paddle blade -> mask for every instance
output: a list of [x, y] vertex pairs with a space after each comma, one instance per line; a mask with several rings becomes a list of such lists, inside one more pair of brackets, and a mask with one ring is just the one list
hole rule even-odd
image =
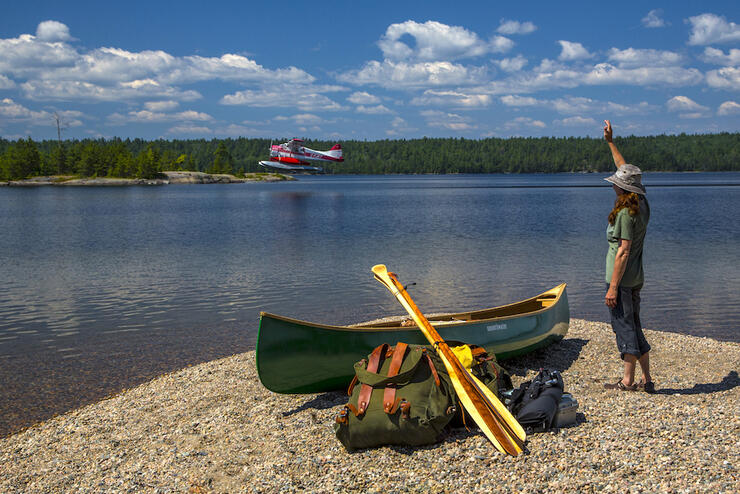
[[387, 288], [392, 291], [393, 284], [386, 267], [384, 264], [379, 264], [372, 267], [372, 271], [374, 274], [375, 279], [382, 283]]
[[[476, 378], [466, 370], [461, 373], [460, 368], [449, 362], [446, 356], [440, 353], [440, 356], [445, 364], [457, 395], [465, 410], [473, 419], [476, 424], [491, 442], [500, 452], [514, 456], [518, 456], [523, 450], [523, 444], [526, 437], [522, 432], [521, 437], [517, 431], [514, 438], [507, 427], [496, 418], [492, 409], [493, 404], [483, 389], [490, 391], [485, 385], [471, 386], [473, 380], [466, 382], [467, 377]], [[518, 429], [522, 427], [517, 423]], [[494, 395], [494, 399], [500, 402]]]
[[522, 443], [526, 440], [526, 433], [514, 416], [510, 412], [507, 407], [503, 404], [496, 394], [492, 391], [475, 376], [471, 372], [470, 376], [487, 397], [498, 413]]

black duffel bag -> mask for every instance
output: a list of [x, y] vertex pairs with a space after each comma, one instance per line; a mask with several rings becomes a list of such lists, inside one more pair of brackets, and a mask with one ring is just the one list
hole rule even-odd
[[563, 379], [559, 372], [555, 370], [541, 369], [533, 380], [522, 383], [518, 389], [514, 389], [506, 401], [507, 407], [527, 433], [542, 432], [550, 429], [553, 425], [564, 389]]

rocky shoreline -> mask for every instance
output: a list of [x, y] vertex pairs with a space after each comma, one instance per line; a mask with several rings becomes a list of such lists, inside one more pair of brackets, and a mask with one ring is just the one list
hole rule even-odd
[[615, 380], [621, 369], [609, 325], [572, 319], [568, 335], [563, 341], [524, 357], [502, 362], [514, 375], [515, 384], [531, 377], [541, 366], [561, 370], [568, 390], [579, 402], [576, 426], [528, 436], [528, 453], [512, 459], [497, 452], [477, 430], [454, 429], [437, 444], [420, 448], [392, 446], [347, 453], [333, 435], [333, 417], [347, 398], [340, 392], [311, 395], [277, 395], [262, 388], [256, 373], [254, 351], [193, 366], [163, 376], [102, 401], [46, 421], [0, 440], [0, 493], [39, 492], [349, 492], [738, 492], [740, 461], [740, 344], [647, 330], [657, 394], [605, 390], [602, 383]]
[[165, 171], [160, 173], [164, 178], [150, 179], [135, 179], [102, 177], [90, 178], [79, 178], [75, 176], [62, 175], [35, 177], [23, 180], [0, 182], [0, 186], [23, 187], [46, 186], [120, 186], [143, 185], [192, 184], [221, 184], [255, 182], [273, 182], [291, 180], [296, 180], [292, 176], [275, 173], [249, 173], [243, 178], [228, 174], [210, 174], [202, 172], [184, 171]]

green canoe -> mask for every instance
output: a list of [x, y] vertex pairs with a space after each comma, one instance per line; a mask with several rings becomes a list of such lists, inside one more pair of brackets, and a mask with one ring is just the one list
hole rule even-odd
[[[415, 325], [401, 326], [403, 318], [395, 318], [389, 321], [365, 323], [351, 326], [334, 326], [312, 323], [262, 312], [256, 348], [256, 363], [260, 380], [267, 389], [279, 393], [316, 393], [342, 389], [348, 385], [354, 374], [353, 364], [365, 357], [379, 344], [403, 342], [411, 344], [428, 344], [422, 333]], [[429, 316], [429, 320], [445, 340], [476, 344], [495, 354], [500, 360], [524, 354], [564, 338], [569, 326], [569, 310], [565, 283], [532, 298], [504, 306], [468, 312]]]

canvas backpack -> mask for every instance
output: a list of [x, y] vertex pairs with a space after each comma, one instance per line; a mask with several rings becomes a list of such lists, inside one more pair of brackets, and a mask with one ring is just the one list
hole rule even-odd
[[335, 421], [335, 433], [340, 442], [349, 450], [387, 445], [406, 445], [417, 446], [437, 442], [445, 426], [451, 421], [457, 410], [456, 399], [452, 383], [443, 363], [431, 346], [399, 344], [393, 347], [387, 344], [379, 345], [368, 357], [354, 364], [355, 376], [348, 389], [349, 401], [341, 410]]

